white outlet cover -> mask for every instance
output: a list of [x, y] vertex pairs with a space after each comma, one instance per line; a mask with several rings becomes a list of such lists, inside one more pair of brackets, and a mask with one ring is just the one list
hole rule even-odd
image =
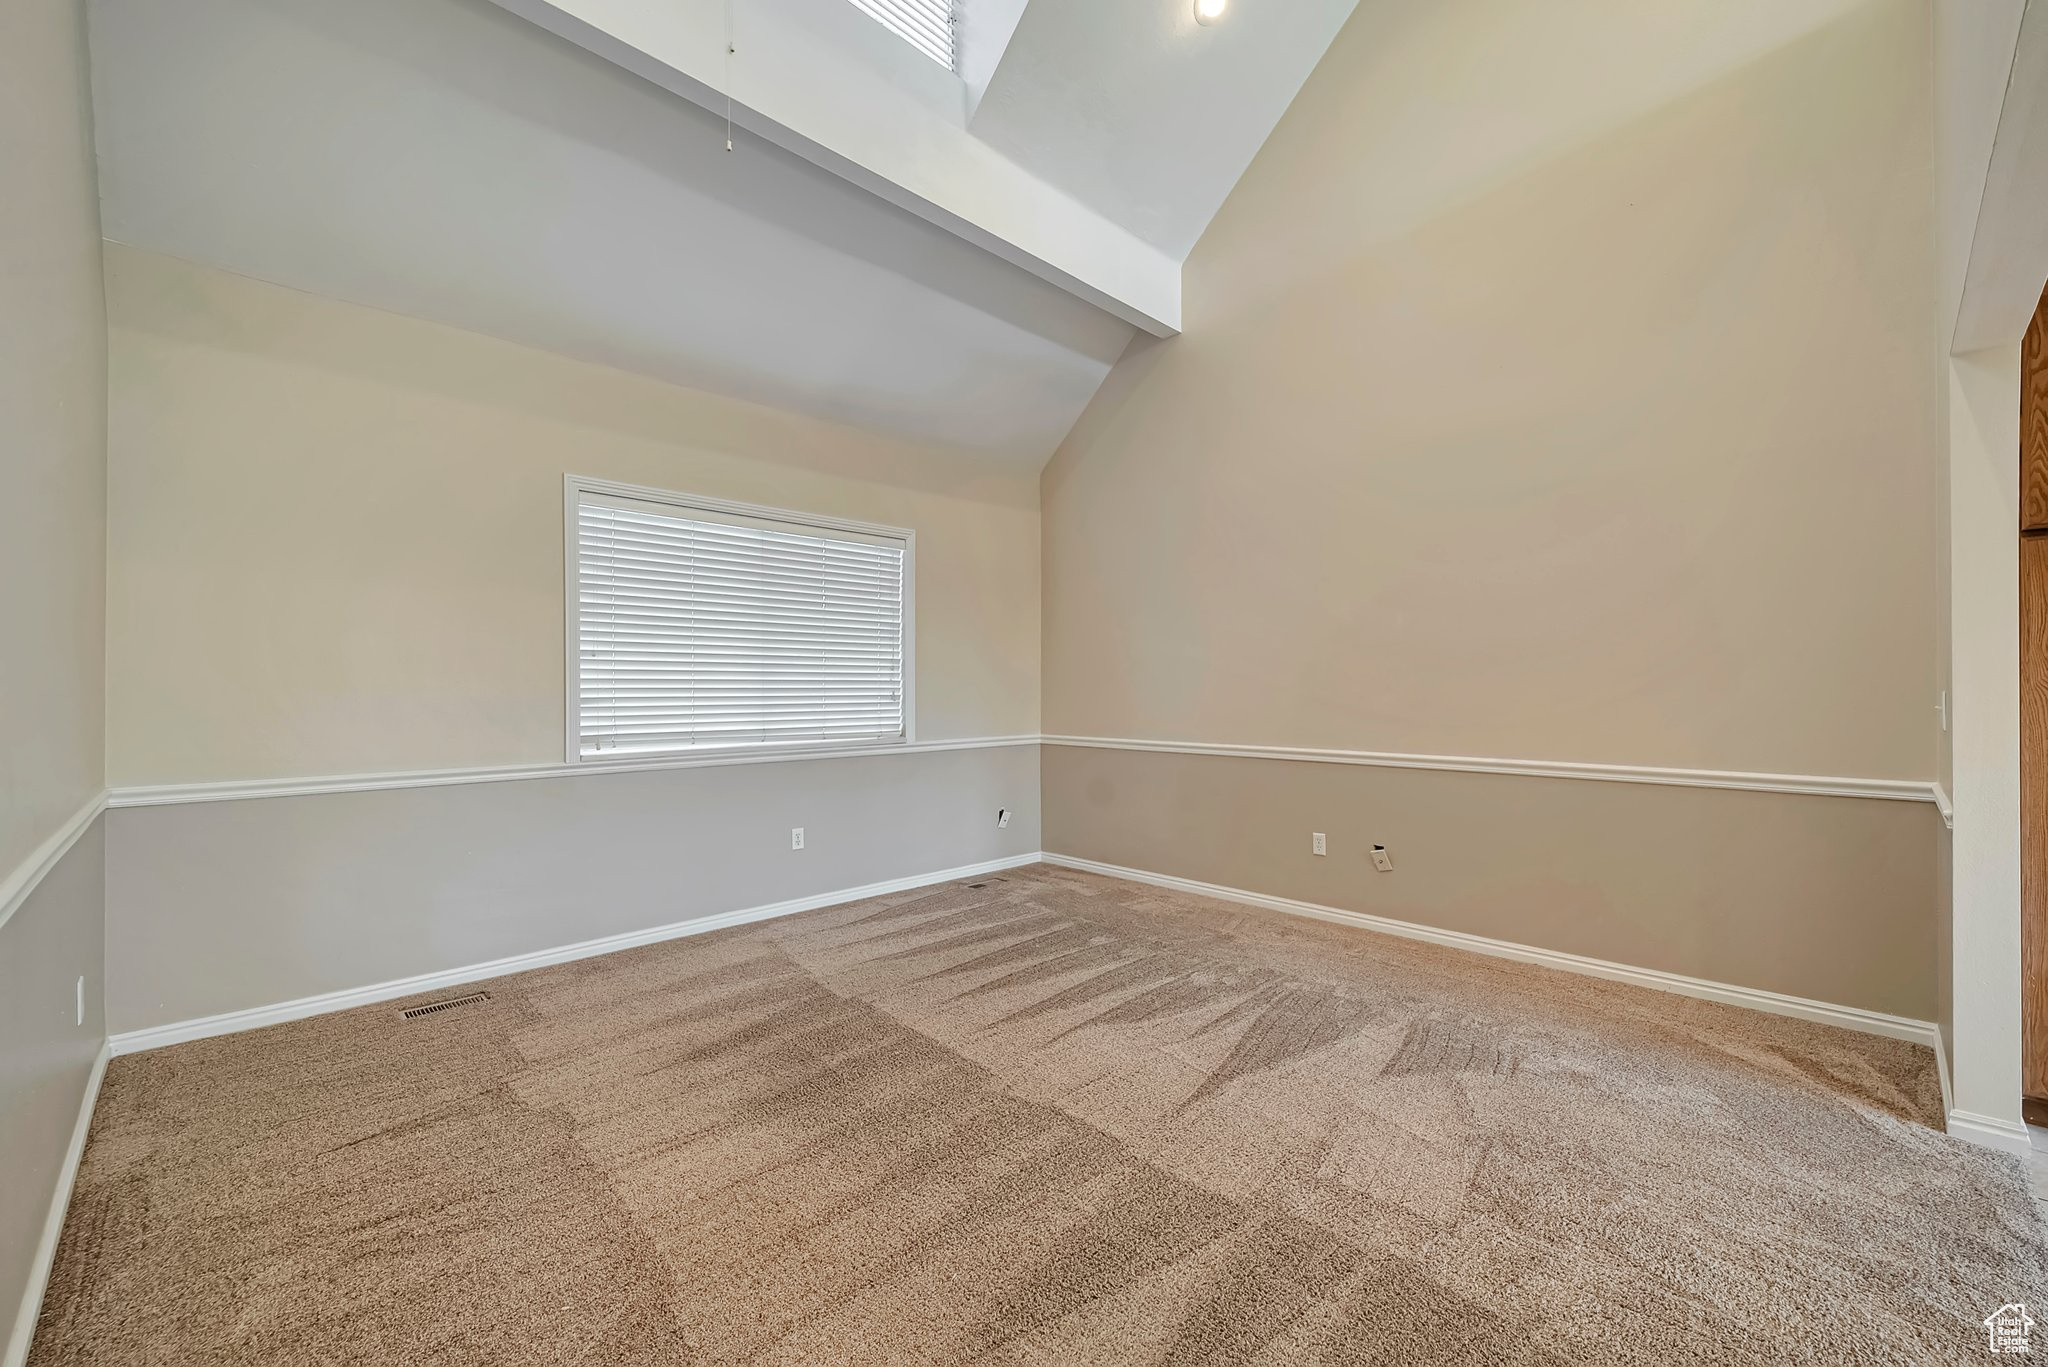
[[1326, 834], [1321, 832], [1314, 832], [1312, 836], [1312, 854], [1322, 856], [1327, 854]]
[[801, 850], [805, 848], [805, 833], [803, 827], [797, 827], [791, 829], [791, 850]]

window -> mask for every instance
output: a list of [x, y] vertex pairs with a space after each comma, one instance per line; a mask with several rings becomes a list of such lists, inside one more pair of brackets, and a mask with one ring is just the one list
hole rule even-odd
[[953, 0], [850, 0], [853, 4], [916, 48], [949, 70], [956, 70]]
[[570, 756], [583, 759], [723, 749], [888, 743], [907, 739], [907, 607], [912, 574], [913, 533], [571, 477], [567, 482], [568, 545]]

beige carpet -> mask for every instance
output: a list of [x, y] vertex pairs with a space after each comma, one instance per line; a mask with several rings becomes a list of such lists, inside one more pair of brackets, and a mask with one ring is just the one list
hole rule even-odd
[[2019, 1164], [1942, 1136], [1933, 1056], [1924, 1049], [1042, 866], [500, 979], [487, 1002], [405, 1022], [396, 1003], [117, 1060], [108, 1073], [31, 1363], [77, 1363], [1942, 1363], [1984, 1356], [1983, 1317], [2010, 1300], [2048, 1305], [2041, 1230]]

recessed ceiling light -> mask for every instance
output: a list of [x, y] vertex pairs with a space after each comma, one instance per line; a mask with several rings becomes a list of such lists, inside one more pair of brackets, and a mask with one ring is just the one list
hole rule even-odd
[[1228, 0], [1194, 0], [1194, 12], [1197, 22], [1205, 26], [1214, 25], [1223, 17], [1228, 5]]

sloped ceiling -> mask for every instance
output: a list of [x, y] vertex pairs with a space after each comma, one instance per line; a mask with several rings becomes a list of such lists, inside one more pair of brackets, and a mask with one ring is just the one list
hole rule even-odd
[[1196, 23], [1192, 0], [1030, 0], [970, 121], [973, 135], [1178, 260], [1186, 256], [1357, 4], [1357, 0], [1236, 0], [1213, 27]]
[[[1151, 245], [1082, 200], [1042, 179], [968, 131], [966, 121], [981, 76], [961, 76], [930, 60], [847, 0], [495, 0], [499, 5], [678, 96], [701, 106], [1157, 336], [1179, 329], [1180, 259]], [[1016, 0], [965, 0], [959, 22], [962, 49], [983, 65], [1001, 33], [1000, 12], [1015, 9]]]
[[109, 238], [340, 299], [409, 314], [616, 367], [959, 450], [966, 457], [1037, 469], [1071, 426], [1132, 334], [1129, 324], [799, 157], [741, 133], [728, 154], [723, 120], [480, 0], [96, 0], [91, 17], [104, 230]]
[[1224, 25], [1197, 27], [1189, 0], [965, 0], [963, 49], [979, 64], [964, 80], [918, 54], [842, 0], [604, 0], [92, 0], [93, 79], [105, 233], [112, 239], [287, 285], [1034, 470], [1056, 449], [1138, 327], [1167, 336], [1179, 325], [1179, 265], [1357, 0], [1238, 1]]

